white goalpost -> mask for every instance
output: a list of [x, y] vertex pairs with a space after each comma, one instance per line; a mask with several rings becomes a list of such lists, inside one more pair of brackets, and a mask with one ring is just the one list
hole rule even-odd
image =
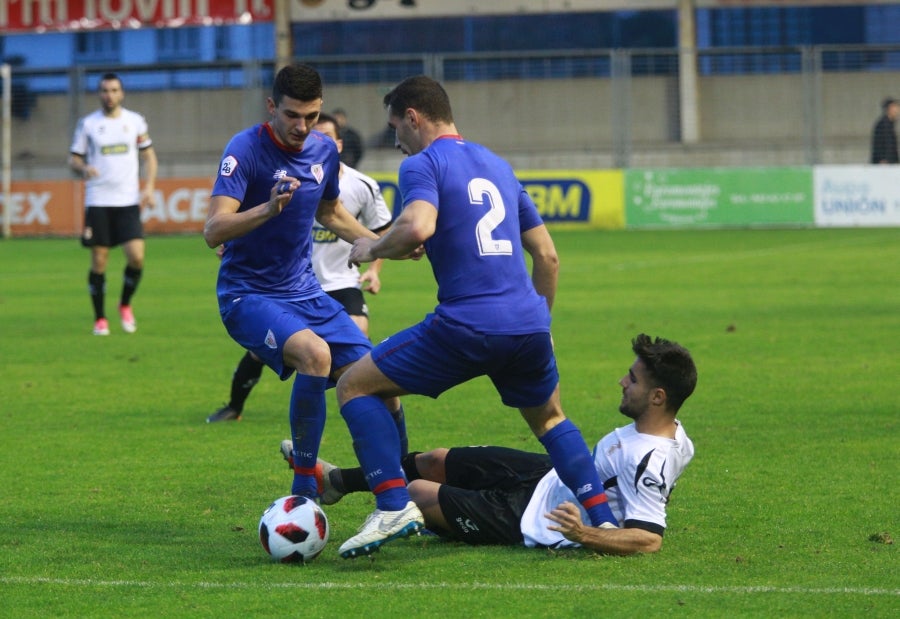
[[9, 238], [11, 234], [11, 139], [11, 95], [12, 91], [11, 84], [11, 65], [3, 63], [0, 67], [0, 80], [2, 80], [2, 143], [0, 143], [0, 162], [2, 162], [2, 169], [0, 173], [2, 177], [2, 195], [3, 215], [2, 231], [3, 238]]

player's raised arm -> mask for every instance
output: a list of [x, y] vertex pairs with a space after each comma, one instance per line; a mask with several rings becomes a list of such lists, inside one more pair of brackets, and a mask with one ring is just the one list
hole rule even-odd
[[299, 186], [299, 180], [289, 177], [283, 177], [279, 182], [273, 185], [269, 200], [254, 207], [238, 212], [241, 204], [237, 199], [223, 195], [213, 195], [208, 206], [207, 217], [203, 233], [208, 246], [214, 248], [227, 241], [247, 234], [281, 212]]
[[333, 232], [341, 239], [351, 243], [360, 238], [378, 239], [378, 235], [364, 226], [344, 207], [339, 198], [332, 200], [321, 200], [316, 213], [316, 219], [320, 224]]
[[547, 300], [548, 307], [552, 308], [555, 297], [557, 287], [559, 267], [559, 258], [553, 241], [545, 225], [542, 224], [526, 231], [521, 235], [523, 247], [531, 256], [533, 260], [532, 271], [532, 282], [537, 292]]
[[376, 241], [365, 241], [355, 243], [350, 255], [349, 262], [355, 264], [372, 261], [379, 258], [396, 259], [421, 256], [420, 247], [435, 233], [437, 217], [437, 209], [430, 203], [419, 199], [408, 204], [400, 215], [383, 236]]

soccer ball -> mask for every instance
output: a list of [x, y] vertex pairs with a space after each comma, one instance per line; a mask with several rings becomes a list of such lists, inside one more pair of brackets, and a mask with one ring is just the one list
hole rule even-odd
[[259, 538], [264, 549], [274, 559], [284, 563], [306, 563], [316, 558], [324, 548], [329, 538], [329, 524], [324, 512], [312, 498], [300, 496], [285, 496], [274, 501], [263, 513], [259, 523]]

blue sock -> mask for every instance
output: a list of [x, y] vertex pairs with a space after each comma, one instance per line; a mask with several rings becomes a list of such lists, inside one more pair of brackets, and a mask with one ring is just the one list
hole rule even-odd
[[614, 516], [608, 504], [606, 495], [592, 458], [580, 431], [571, 420], [566, 419], [538, 438], [550, 456], [555, 469], [560, 478], [567, 487], [572, 490], [578, 500], [588, 513], [593, 527], [608, 522], [618, 525], [618, 521]]
[[391, 415], [397, 428], [400, 442], [400, 449], [399, 451], [401, 459], [408, 454], [408, 438], [405, 420], [405, 415], [402, 403], [396, 412], [391, 412]]
[[319, 446], [324, 430], [326, 414], [325, 392], [327, 381], [326, 377], [303, 375], [298, 373], [295, 377], [290, 399], [290, 423], [293, 446], [294, 476], [291, 493], [296, 495], [316, 497], [319, 493], [315, 473], [315, 469]]
[[341, 407], [341, 414], [345, 420], [353, 440], [353, 446], [369, 487], [375, 496], [378, 509], [389, 511], [402, 510], [411, 499], [408, 492], [400, 460], [400, 448], [397, 428], [389, 412], [381, 398], [374, 396], [362, 396], [350, 400]]

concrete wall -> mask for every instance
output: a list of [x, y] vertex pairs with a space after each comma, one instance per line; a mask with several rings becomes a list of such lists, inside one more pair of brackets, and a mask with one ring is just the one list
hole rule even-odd
[[[871, 127], [880, 114], [879, 101], [888, 94], [900, 95], [900, 73], [820, 73], [815, 81], [790, 75], [718, 76], [699, 79], [700, 142], [689, 146], [679, 142], [677, 81], [670, 77], [633, 77], [617, 83], [605, 79], [515, 80], [446, 83], [459, 129], [466, 137], [484, 143], [508, 158], [516, 167], [534, 169], [615, 167], [614, 152], [618, 140], [625, 140], [629, 167], [673, 167], [783, 165], [807, 165], [811, 146], [820, 163], [866, 163]], [[257, 90], [175, 90], [127, 93], [126, 105], [146, 115], [160, 160], [162, 177], [214, 175], [221, 151], [231, 134], [265, 118], [265, 92]], [[12, 131], [13, 175], [16, 179], [67, 178], [65, 163], [76, 117], [96, 107], [94, 95], [75, 101], [65, 94], [40, 96], [29, 120], [14, 119]], [[392, 84], [326, 87], [325, 111], [342, 106], [365, 138], [375, 137], [386, 125], [381, 99]], [[360, 168], [369, 171], [394, 170], [402, 157], [394, 150], [369, 148]]]

